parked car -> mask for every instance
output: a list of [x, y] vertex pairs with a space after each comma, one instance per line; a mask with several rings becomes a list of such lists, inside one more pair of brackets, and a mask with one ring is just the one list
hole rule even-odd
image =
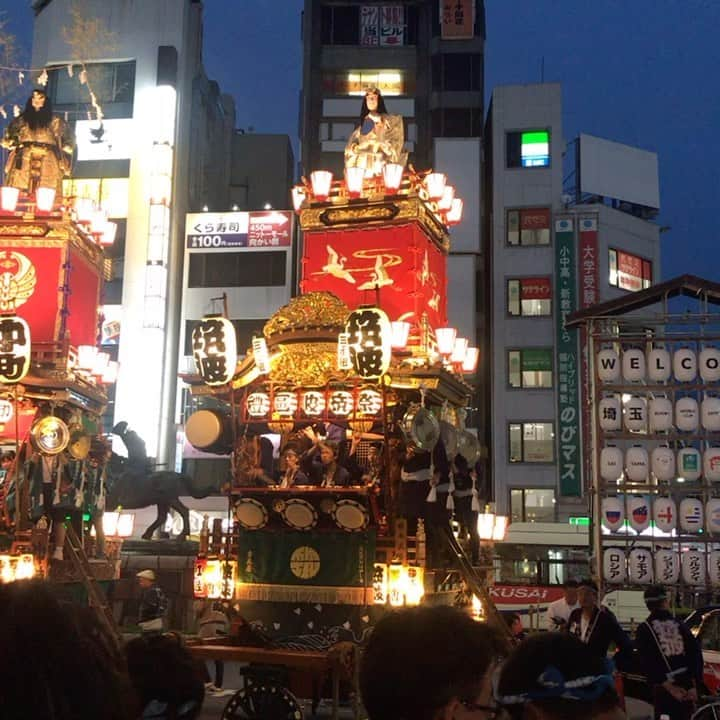
[[704, 682], [709, 694], [716, 695], [720, 693], [720, 606], [707, 606], [696, 610], [687, 618], [686, 622], [699, 641], [702, 651], [704, 666]]

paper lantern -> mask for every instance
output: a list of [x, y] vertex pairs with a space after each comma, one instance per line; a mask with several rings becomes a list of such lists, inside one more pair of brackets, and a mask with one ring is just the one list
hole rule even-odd
[[345, 167], [345, 179], [348, 195], [352, 198], [357, 198], [362, 195], [364, 179], [365, 169], [361, 167]]
[[321, 415], [326, 407], [325, 398], [323, 393], [318, 391], [305, 391], [301, 397], [301, 409], [304, 414], [310, 417], [315, 417]]
[[651, 432], [666, 432], [672, 429], [673, 417], [673, 409], [671, 399], [664, 397], [654, 397], [649, 400], [648, 407], [649, 426]]
[[677, 525], [677, 507], [675, 501], [669, 497], [658, 497], [654, 499], [653, 508], [653, 520], [657, 528], [664, 532], [671, 532]]
[[706, 479], [711, 482], [716, 482], [720, 481], [720, 447], [707, 447], [703, 454], [703, 473]]
[[0, 383], [14, 384], [23, 379], [29, 371], [31, 358], [31, 336], [29, 324], [21, 317], [14, 315], [0, 316]]
[[383, 403], [382, 393], [372, 388], [362, 388], [358, 394], [357, 399], [357, 405], [356, 410], [357, 414], [374, 417], [381, 411]]
[[677, 472], [679, 477], [687, 481], [695, 481], [701, 478], [703, 462], [700, 453], [696, 448], [686, 447], [678, 451], [677, 458]]
[[647, 426], [647, 404], [645, 398], [638, 396], [633, 396], [626, 402], [624, 410], [624, 419], [626, 428], [633, 432], [641, 432], [645, 430]]
[[708, 501], [705, 508], [706, 530], [711, 534], [720, 534], [720, 498], [715, 498]]
[[391, 356], [392, 329], [387, 314], [378, 307], [370, 307], [362, 306], [349, 314], [346, 322], [345, 331], [349, 337], [348, 341], [351, 359], [355, 373], [361, 377], [370, 379], [382, 377], [389, 367]]
[[606, 528], [612, 532], [618, 531], [623, 526], [625, 514], [622, 500], [617, 497], [607, 497], [602, 499], [601, 505], [602, 523]]
[[15, 211], [19, 196], [19, 189], [11, 186], [2, 186], [0, 189], [0, 207], [3, 211], [11, 213]]
[[260, 375], [264, 375], [269, 373], [271, 368], [268, 348], [265, 338], [260, 336], [253, 336], [251, 343], [255, 367]]
[[701, 531], [704, 525], [704, 510], [702, 501], [697, 498], [685, 498], [680, 502], [679, 511], [679, 527], [683, 532], [692, 533], [696, 533]]
[[699, 355], [699, 370], [702, 380], [707, 383], [717, 382], [720, 378], [720, 349], [710, 346], [702, 349]]
[[713, 396], [706, 396], [701, 403], [701, 421], [703, 428], [714, 433], [720, 431], [720, 398]]
[[694, 432], [698, 429], [699, 421], [699, 408], [697, 400], [691, 397], [683, 397], [676, 401], [675, 412], [675, 424], [678, 430], [685, 432]]
[[205, 316], [192, 330], [192, 346], [193, 356], [198, 373], [207, 385], [214, 386], [227, 384], [234, 377], [237, 361], [237, 347], [235, 329], [231, 321], [223, 316], [217, 314]]
[[630, 348], [623, 351], [622, 358], [622, 370], [624, 380], [628, 382], [637, 382], [644, 380], [646, 372], [646, 361], [644, 352], [637, 348]]
[[627, 578], [626, 565], [626, 560], [624, 552], [621, 548], [605, 548], [603, 555], [603, 576], [606, 581], [611, 584], [624, 584]]
[[690, 382], [694, 380], [697, 374], [697, 358], [695, 352], [689, 348], [680, 348], [673, 354], [673, 372], [677, 381], [682, 382]]
[[649, 499], [641, 495], [632, 495], [627, 498], [627, 516], [631, 527], [637, 532], [641, 532], [649, 527], [650, 519]]
[[597, 370], [599, 379], [604, 383], [616, 383], [620, 378], [620, 363], [618, 355], [616, 351], [608, 348], [600, 351], [597, 355]]
[[706, 571], [704, 554], [699, 550], [693, 548], [682, 553], [682, 558], [681, 562], [682, 570], [682, 577], [684, 582], [689, 585], [694, 586], [704, 585], [706, 581]]
[[352, 413], [354, 408], [354, 400], [353, 396], [350, 392], [339, 390], [331, 392], [328, 399], [328, 409], [331, 414], [340, 417], [346, 417]]
[[651, 584], [654, 580], [653, 556], [650, 550], [646, 548], [635, 548], [629, 552], [628, 561], [629, 578], [631, 583], [644, 584]]
[[275, 393], [273, 400], [273, 416], [286, 417], [290, 417], [294, 416], [297, 410], [298, 403], [296, 393], [289, 391], [281, 391]]
[[622, 450], [614, 446], [609, 446], [601, 449], [600, 460], [600, 473], [603, 480], [610, 482], [618, 481], [622, 477], [624, 465], [624, 459]]
[[425, 186], [427, 190], [429, 198], [436, 201], [442, 198], [446, 184], [446, 175], [442, 173], [429, 173], [425, 178]]
[[315, 201], [322, 202], [327, 200], [330, 193], [333, 176], [331, 172], [319, 170], [311, 173], [311, 184]]
[[642, 483], [647, 482], [649, 471], [649, 464], [648, 453], [644, 446], [636, 445], [631, 447], [626, 451], [625, 464], [625, 469], [626, 479], [630, 482], [637, 482]]
[[599, 422], [601, 429], [605, 432], [619, 431], [622, 426], [622, 420], [621, 405], [619, 397], [615, 396], [609, 396], [601, 399], [598, 404], [599, 418]]
[[714, 550], [708, 554], [708, 574], [711, 585], [717, 587], [720, 583], [720, 551]]
[[270, 413], [270, 399], [268, 394], [263, 392], [255, 392], [248, 395], [246, 402], [246, 410], [249, 417], [256, 418], [264, 418]]
[[650, 381], [656, 383], [662, 383], [666, 382], [670, 379], [672, 366], [670, 354], [668, 351], [662, 348], [654, 348], [647, 354], [647, 374]]
[[676, 467], [674, 451], [670, 447], [661, 445], [653, 449], [651, 456], [651, 468], [656, 480], [663, 482], [670, 482], [675, 476]]
[[386, 189], [389, 193], [393, 194], [397, 192], [401, 185], [404, 167], [403, 165], [394, 163], [386, 163], [383, 167], [383, 181]]
[[668, 549], [656, 549], [654, 554], [655, 556], [655, 574], [656, 582], [666, 585], [671, 585], [678, 582], [680, 570], [680, 565], [677, 553]]

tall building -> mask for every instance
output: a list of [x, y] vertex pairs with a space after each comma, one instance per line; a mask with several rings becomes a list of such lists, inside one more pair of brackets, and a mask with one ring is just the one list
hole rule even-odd
[[[48, 90], [55, 109], [74, 122], [78, 145], [77, 160], [65, 194], [93, 199], [118, 225], [118, 234], [110, 253], [114, 278], [107, 286], [103, 345], [121, 362], [112, 421], [125, 420], [146, 440], [148, 453], [166, 465], [172, 463], [175, 444], [174, 411], [176, 385], [185, 212], [218, 203], [229, 208], [230, 150], [235, 121], [233, 101], [206, 77], [202, 63], [202, 3], [197, 0], [155, 0], [151, 3], [123, 0], [88, 0], [81, 5], [82, 18], [98, 20], [97, 30], [79, 32], [73, 0], [36, 0], [32, 66], [49, 71]], [[103, 112], [100, 118], [92, 98]]]
[[653, 285], [660, 277], [659, 227], [651, 221], [659, 209], [657, 157], [652, 153], [584, 135], [568, 148], [577, 152], [573, 188], [563, 188], [563, 160], [567, 149], [563, 134], [560, 84], [537, 84], [494, 88], [488, 113], [485, 140], [485, 205], [484, 210], [486, 267], [484, 301], [488, 309], [488, 325], [482, 348], [488, 358], [484, 379], [490, 389], [485, 408], [485, 434], [497, 510], [515, 521], [551, 522], [587, 513], [587, 501], [583, 494], [587, 476], [583, 463], [590, 446], [587, 388], [588, 367], [585, 338], [563, 326], [567, 313]]

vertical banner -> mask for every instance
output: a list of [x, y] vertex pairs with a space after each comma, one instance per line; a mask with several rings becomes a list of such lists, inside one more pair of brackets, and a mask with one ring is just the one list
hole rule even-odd
[[474, 35], [474, 24], [475, 4], [474, 0], [439, 0], [440, 4], [440, 12], [441, 34], [442, 39], [472, 39]]
[[[581, 217], [579, 221], [579, 263], [580, 285], [580, 308], [585, 309], [599, 302], [599, 268], [598, 245], [598, 214]], [[590, 366], [588, 355], [589, 347], [587, 340], [587, 330], [585, 326], [580, 329], [581, 395], [582, 421], [582, 437], [585, 444], [591, 437], [591, 428], [592, 412], [590, 392], [591, 387]], [[590, 482], [592, 450], [588, 450], [584, 455], [584, 477]]]
[[404, 13], [404, 7], [401, 5], [394, 5], [390, 6], [381, 6], [381, 12], [379, 42], [380, 46], [400, 46], [404, 45], [404, 30], [405, 26]]
[[582, 492], [582, 477], [580, 447], [580, 422], [578, 382], [579, 365], [577, 335], [577, 329], [565, 329], [565, 318], [577, 308], [577, 285], [574, 234], [574, 221], [572, 217], [555, 218], [555, 237], [556, 259], [555, 270], [556, 342], [558, 377], [558, 464], [561, 496], [580, 496]]
[[379, 37], [378, 33], [379, 27], [379, 14], [380, 8], [377, 6], [362, 6], [360, 9], [360, 46], [379, 46]]

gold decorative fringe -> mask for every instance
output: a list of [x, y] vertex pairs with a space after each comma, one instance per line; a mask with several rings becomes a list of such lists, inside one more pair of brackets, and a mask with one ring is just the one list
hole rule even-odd
[[300, 603], [307, 602], [326, 604], [337, 604], [364, 605], [372, 603], [372, 588], [348, 587], [316, 586], [308, 587], [289, 585], [277, 585], [250, 583], [238, 583], [235, 590], [235, 598], [242, 600], [294, 602]]

